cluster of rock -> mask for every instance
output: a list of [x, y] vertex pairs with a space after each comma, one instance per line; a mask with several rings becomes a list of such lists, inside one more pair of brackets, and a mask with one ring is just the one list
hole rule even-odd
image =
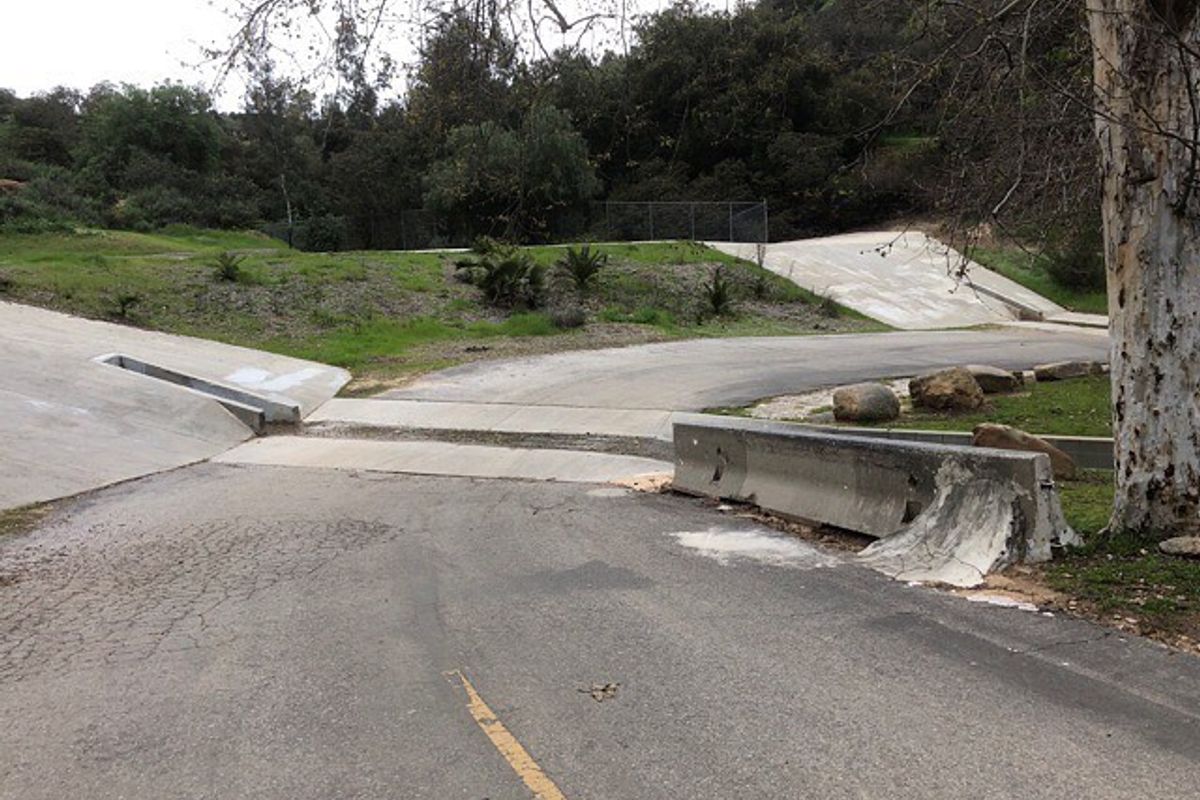
[[[1024, 374], [986, 365], [968, 365], [928, 371], [909, 380], [908, 388], [913, 407], [945, 412], [964, 412], [977, 410], [984, 405], [985, 395], [1015, 392], [1023, 388], [1025, 381]], [[892, 389], [879, 383], [861, 383], [838, 388], [833, 395], [833, 417], [840, 422], [876, 423], [896, 420], [901, 414], [901, 400]], [[1073, 478], [1076, 473], [1076, 465], [1069, 455], [1043, 439], [1007, 425], [984, 423], [974, 427], [972, 441], [975, 446], [1046, 453], [1049, 457], [1056, 478]], [[1067, 361], [1036, 366], [1033, 371], [1036, 381], [1054, 381], [1103, 374], [1105, 365], [1094, 362]]]

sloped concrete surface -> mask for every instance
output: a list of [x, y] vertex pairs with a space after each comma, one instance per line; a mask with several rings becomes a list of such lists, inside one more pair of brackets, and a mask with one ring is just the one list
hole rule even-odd
[[[1064, 323], [1097, 325], [1095, 316], [1071, 314], [1048, 299], [976, 263], [970, 263], [966, 278], [960, 281], [953, 276], [963, 261], [960, 253], [916, 231], [883, 231], [855, 233], [768, 245], [763, 266], [807, 289], [833, 298], [837, 302], [894, 327], [909, 330], [961, 327], [1041, 318], [1051, 321], [1061, 316]], [[755, 245], [713, 242], [708, 246], [751, 261], [756, 259]]]
[[670, 463], [640, 457], [556, 449], [498, 447], [430, 441], [405, 441], [397, 442], [281, 436], [274, 436], [243, 444], [213, 459], [215, 463], [326, 468], [410, 474], [455, 476], [482, 478], [504, 478], [581, 483], [609, 483], [670, 474]]
[[213, 399], [183, 387], [94, 360], [119, 352], [149, 363], [300, 406], [305, 414], [332, 396], [350, 378], [346, 371], [309, 362], [198, 339], [150, 332], [10, 303], [0, 303], [0, 509], [48, 500], [208, 458], [252, 436], [251, 430]]
[[334, 398], [308, 417], [308, 422], [439, 430], [474, 431], [498, 431], [530, 434], [601, 435], [671, 440], [671, 412], [648, 409], [612, 409], [559, 406], [530, 406], [499, 403], [387, 400], [351, 398]]

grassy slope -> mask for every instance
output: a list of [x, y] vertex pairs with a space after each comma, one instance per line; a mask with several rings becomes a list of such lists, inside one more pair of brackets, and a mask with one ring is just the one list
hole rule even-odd
[[[454, 261], [462, 255], [430, 253], [360, 252], [322, 254], [298, 252], [259, 234], [178, 228], [151, 235], [114, 231], [0, 236], [0, 297], [96, 318], [117, 319], [144, 327], [257, 347], [345, 366], [367, 381], [388, 379], [477, 357], [481, 346], [466, 350], [469, 342], [484, 340], [517, 349], [537, 336], [540, 351], [683, 337], [790, 334], [882, 328], [829, 310], [833, 318], [823, 316], [813, 297], [788, 281], [698, 244], [603, 245], [611, 260], [586, 304], [590, 323], [585, 329], [561, 331], [546, 313], [509, 314], [481, 305], [478, 290], [454, 279]], [[699, 285], [717, 263], [725, 266], [742, 299], [736, 315], [698, 320], [693, 310], [700, 301]], [[217, 279], [214, 259], [225, 250], [244, 255], [236, 283]], [[553, 282], [550, 303], [572, 306], [580, 301], [563, 284]], [[536, 260], [550, 265], [562, 252], [561, 247], [529, 248]]]
[[972, 251], [972, 258], [980, 264], [995, 271], [1051, 300], [1061, 306], [1072, 311], [1101, 314], [1107, 314], [1107, 298], [1104, 291], [1079, 292], [1064, 287], [1055, 282], [1047, 272], [1041, 259], [1033, 258], [1018, 249], [996, 249], [980, 248]]

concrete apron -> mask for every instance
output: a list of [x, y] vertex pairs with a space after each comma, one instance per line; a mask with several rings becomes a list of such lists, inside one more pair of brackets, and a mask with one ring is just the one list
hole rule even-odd
[[214, 463], [267, 465], [482, 478], [503, 478], [576, 483], [629, 483], [670, 475], [671, 463], [646, 458], [569, 450], [486, 446], [430, 441], [375, 441], [356, 439], [336, 439], [295, 436], [272, 436], [243, 444], [213, 459]]

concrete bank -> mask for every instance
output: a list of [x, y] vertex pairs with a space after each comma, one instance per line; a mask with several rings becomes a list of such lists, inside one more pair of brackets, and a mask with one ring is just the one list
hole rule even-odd
[[[194, 338], [156, 333], [0, 301], [0, 509], [54, 499], [209, 458], [249, 438], [258, 412], [269, 419], [268, 411], [247, 403], [260, 401], [269, 409], [292, 409], [301, 418], [336, 393], [350, 377], [343, 369]], [[196, 378], [191, 386], [162, 374]], [[223, 386], [229, 393], [224, 406], [215, 392]], [[139, 370], [124, 368], [128, 364], [153, 365]]]

